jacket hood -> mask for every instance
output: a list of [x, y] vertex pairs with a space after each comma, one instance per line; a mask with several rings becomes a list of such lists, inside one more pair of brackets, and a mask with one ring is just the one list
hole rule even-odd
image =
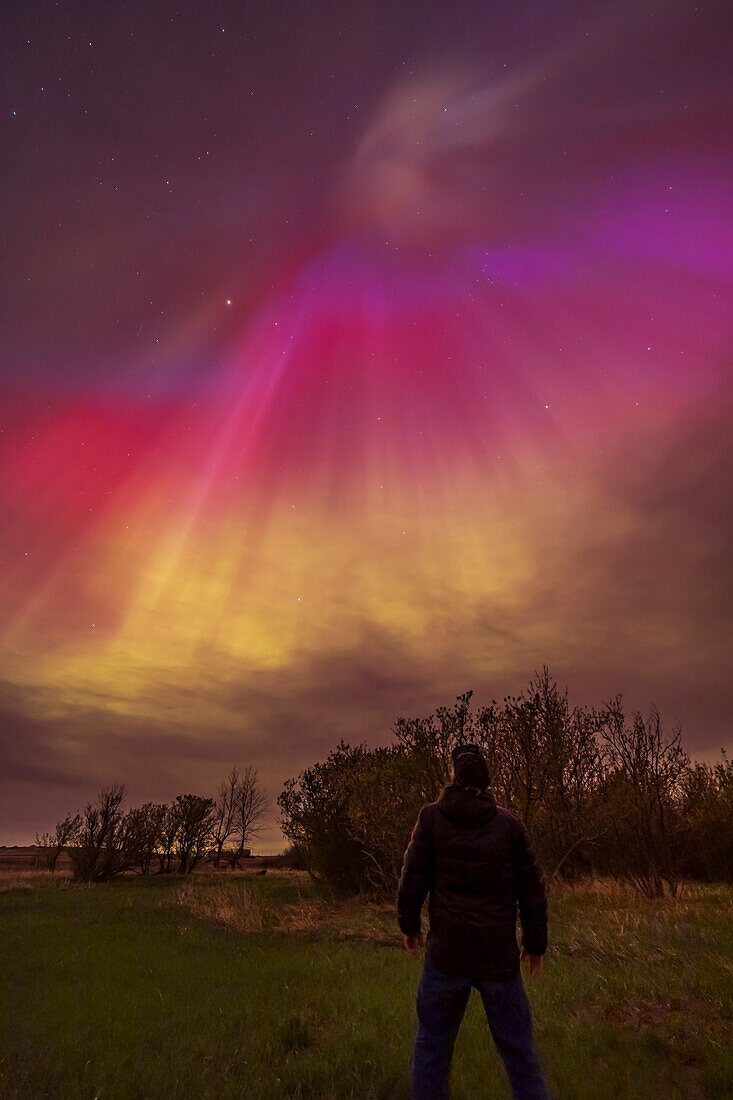
[[466, 787], [456, 784], [451, 784], [442, 790], [437, 803], [439, 810], [450, 820], [470, 826], [483, 824], [491, 820], [496, 814], [497, 808], [494, 796], [489, 789], [480, 791], [475, 788]]

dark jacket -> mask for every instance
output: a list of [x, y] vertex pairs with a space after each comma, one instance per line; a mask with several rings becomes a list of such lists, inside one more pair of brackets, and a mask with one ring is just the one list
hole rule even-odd
[[397, 904], [399, 927], [405, 935], [415, 935], [420, 929], [420, 911], [428, 891], [430, 931], [427, 938], [427, 952], [432, 965], [447, 977], [469, 977], [479, 981], [509, 976], [519, 970], [519, 951], [516, 934], [517, 905], [521, 922], [523, 945], [530, 954], [544, 955], [547, 945], [547, 913], [544, 881], [535, 852], [523, 822], [510, 811], [498, 807], [491, 792], [454, 785], [445, 788], [437, 801], [422, 808], [405, 855], [399, 883]]

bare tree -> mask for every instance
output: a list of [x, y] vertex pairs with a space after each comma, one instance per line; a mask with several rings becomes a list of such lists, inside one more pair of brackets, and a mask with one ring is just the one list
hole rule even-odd
[[148, 803], [129, 811], [125, 820], [125, 841], [127, 854], [131, 867], [137, 867], [142, 874], [150, 874], [153, 858], [159, 850], [167, 808], [164, 804]]
[[638, 712], [633, 712], [631, 724], [627, 722], [620, 693], [605, 705], [603, 735], [605, 746], [607, 774], [606, 785], [610, 792], [627, 807], [616, 833], [617, 850], [625, 852], [623, 871], [632, 877], [641, 891], [650, 896], [661, 896], [665, 881], [674, 894], [678, 886], [679, 862], [677, 847], [677, 805], [682, 793], [684, 775], [689, 772], [690, 759], [681, 746], [681, 730], [678, 726], [671, 735], [665, 734], [658, 711], [652, 706], [647, 720]]
[[240, 775], [235, 765], [217, 788], [214, 804], [213, 815], [212, 838], [214, 849], [213, 861], [215, 867], [219, 867], [223, 849], [226, 842], [232, 834], [234, 828], [237, 797], [240, 781]]
[[158, 874], [171, 873], [173, 853], [176, 846], [179, 830], [179, 817], [174, 805], [166, 804], [161, 823], [157, 853], [159, 860]]
[[74, 842], [78, 836], [81, 825], [81, 817], [78, 813], [73, 815], [69, 813], [63, 820], [57, 823], [54, 833], [36, 834], [36, 844], [43, 849], [46, 866], [49, 871], [55, 871], [58, 859], [64, 848]]
[[239, 842], [237, 848], [230, 858], [229, 865], [232, 868], [236, 866], [250, 840], [259, 834], [261, 822], [268, 808], [268, 798], [266, 792], [261, 788], [257, 772], [252, 766], [246, 766], [239, 776], [235, 792], [233, 822], [231, 835]]
[[126, 793], [124, 786], [116, 784], [102, 789], [95, 802], [88, 802], [82, 813], [77, 846], [69, 850], [76, 879], [86, 882], [102, 882], [127, 869], [129, 863], [126, 851], [125, 818], [121, 807]]
[[214, 800], [191, 794], [177, 796], [173, 805], [178, 825], [175, 850], [179, 860], [179, 873], [190, 873], [202, 857], [210, 841], [213, 821]]
[[430, 801], [437, 797], [442, 787], [449, 783], [452, 769], [451, 751], [457, 743], [475, 738], [476, 732], [470, 706], [473, 691], [468, 691], [458, 696], [452, 707], [441, 706], [427, 718], [409, 719], [398, 717], [392, 730], [398, 742], [410, 752], [423, 801]]
[[567, 688], [562, 688], [544, 665], [519, 696], [506, 696], [501, 706], [495, 701], [479, 709], [476, 720], [476, 738], [486, 757], [494, 791], [503, 804], [519, 813], [532, 834], [544, 866], [551, 877], [573, 872], [582, 873], [594, 844], [607, 829], [600, 810], [601, 796], [599, 786], [603, 762], [599, 737], [602, 717], [590, 707], [570, 707]]
[[681, 845], [686, 873], [707, 881], [730, 881], [733, 876], [733, 762], [728, 757], [725, 750], [721, 750], [721, 759], [714, 764], [698, 762], [687, 770], [682, 781], [682, 797], [680, 809]]

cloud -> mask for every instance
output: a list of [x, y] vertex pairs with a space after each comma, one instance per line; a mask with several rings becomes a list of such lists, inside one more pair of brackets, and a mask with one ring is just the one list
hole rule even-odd
[[[60, 707], [53, 686], [0, 681], [0, 770], [4, 779], [0, 818], [4, 836], [28, 838], [92, 796], [105, 782], [124, 781], [132, 801], [167, 800], [184, 791], [211, 792], [231, 764], [254, 764], [274, 801], [284, 780], [325, 755], [337, 741], [388, 743], [395, 717], [426, 714], [470, 688], [477, 703], [519, 691], [543, 662], [569, 688], [572, 701], [596, 705], [622, 690], [630, 708], [657, 705], [667, 726], [680, 720], [688, 749], [706, 754], [730, 741], [729, 636], [733, 534], [726, 475], [733, 458], [726, 393], [722, 389], [714, 399], [617, 441], [601, 461], [583, 471], [585, 487], [569, 511], [550, 523], [551, 508], [528, 534], [535, 553], [535, 567], [492, 596], [475, 597], [452, 588], [448, 574], [425, 595], [436, 607], [436, 617], [420, 619], [432, 635], [417, 638], [402, 625], [364, 620], [355, 634], [320, 635], [320, 649], [295, 648], [285, 664], [254, 667], [219, 649], [213, 640], [199, 647], [195, 661], [175, 675], [151, 665], [130, 709], [122, 697], [100, 690], [69, 691]], [[278, 839], [274, 813], [265, 838], [274, 846]]]

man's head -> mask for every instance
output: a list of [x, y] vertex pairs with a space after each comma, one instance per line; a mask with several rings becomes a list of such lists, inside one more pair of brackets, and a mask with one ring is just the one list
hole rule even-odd
[[486, 762], [478, 745], [470, 744], [458, 744], [452, 751], [452, 757], [456, 784], [463, 786], [477, 788], [482, 790], [488, 787], [490, 779]]

